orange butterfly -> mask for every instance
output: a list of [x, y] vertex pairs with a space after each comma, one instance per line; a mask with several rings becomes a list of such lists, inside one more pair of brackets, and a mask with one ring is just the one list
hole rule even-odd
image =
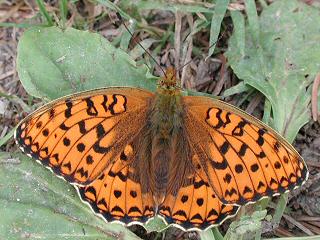
[[169, 69], [165, 77], [160, 80], [156, 94], [142, 89], [123, 87], [113, 87], [83, 92], [58, 99], [44, 106], [22, 120], [15, 133], [16, 142], [24, 152], [53, 171], [57, 175], [76, 186], [82, 199], [89, 203], [94, 212], [100, 214], [108, 221], [117, 221], [129, 225], [135, 223], [145, 223], [156, 215], [161, 217], [169, 224], [174, 224], [185, 230], [203, 230], [222, 223], [226, 219], [235, 215], [241, 205], [289, 191], [304, 183], [308, 177], [308, 171], [305, 162], [289, 143], [272, 129], [257, 119], [224, 102], [207, 97], [191, 96], [183, 96], [176, 84], [174, 69]]

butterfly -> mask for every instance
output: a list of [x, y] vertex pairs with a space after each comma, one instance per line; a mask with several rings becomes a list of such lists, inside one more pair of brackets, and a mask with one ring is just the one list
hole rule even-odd
[[54, 172], [58, 176], [75, 186], [82, 200], [89, 204], [93, 211], [109, 222], [120, 222], [128, 225], [145, 223], [157, 215], [168, 224], [172, 224], [184, 230], [204, 230], [220, 224], [237, 213], [240, 206], [289, 191], [303, 184], [309, 178], [306, 163], [290, 144], [275, 131], [257, 119], [235, 107], [219, 100], [201, 96], [184, 96], [176, 83], [175, 70], [170, 68], [164, 77], [160, 79], [155, 93], [133, 87], [111, 87], [82, 92], [55, 100], [40, 108], [20, 122], [15, 133], [16, 142], [25, 153]]

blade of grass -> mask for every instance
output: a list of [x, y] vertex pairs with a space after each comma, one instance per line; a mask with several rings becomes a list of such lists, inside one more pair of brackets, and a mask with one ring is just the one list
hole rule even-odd
[[215, 49], [216, 42], [220, 33], [221, 23], [225, 15], [229, 2], [229, 0], [217, 0], [216, 5], [214, 9], [213, 14], [211, 21], [210, 36], [209, 44], [210, 48], [209, 50], [208, 57], [207, 58], [211, 56], [213, 53]]
[[271, 104], [270, 102], [266, 97], [265, 101], [264, 110], [264, 114], [262, 120], [265, 123], [269, 125], [270, 125], [270, 121], [271, 109]]
[[[319, 240], [320, 238], [320, 236], [318, 235], [314, 236], [300, 237], [288, 237], [282, 238], [280, 239], [283, 240]], [[267, 238], [269, 239], [264, 239], [267, 240], [279, 240], [280, 238]]]
[[[140, 57], [145, 53], [145, 50], [140, 47], [142, 46], [137, 45], [130, 51], [129, 56], [130, 54], [131, 58], [135, 60]], [[148, 49], [152, 46], [153, 43], [157, 42], [156, 40], [151, 38], [149, 38], [142, 40], [140, 43], [143, 47], [149, 51]]]
[[219, 227], [213, 227], [211, 231], [213, 232], [214, 238], [216, 240], [223, 240], [224, 239], [222, 234], [220, 232], [218, 228]]
[[66, 26], [65, 27], [67, 17], [68, 9], [67, 10], [68, 1], [66, 0], [60, 0], [59, 3], [60, 11], [62, 26], [63, 30]]
[[116, 5], [110, 1], [108, 0], [97, 0], [97, 2], [117, 12], [125, 19], [128, 20], [133, 19], [133, 18], [121, 9]]
[[54, 25], [53, 21], [51, 17], [47, 11], [44, 4], [43, 0], [36, 0], [36, 2], [39, 7], [39, 9], [41, 13], [46, 19], [48, 23], [49, 26], [53, 26]]
[[45, 27], [49, 25], [45, 24], [39, 24], [23, 23], [16, 23], [6, 22], [2, 22], [4, 23], [0, 23], [0, 27], [4, 27], [6, 28], [11, 27], [22, 28], [39, 27]]
[[0, 147], [4, 145], [13, 135], [15, 130], [17, 127], [16, 125], [16, 127], [9, 131], [9, 133], [8, 133], [2, 138], [0, 138]]
[[126, 30], [122, 25], [122, 31], [120, 43], [120, 48], [126, 52], [127, 52], [131, 38], [133, 37], [131, 33], [134, 33], [136, 26], [136, 21], [129, 21], [129, 25], [128, 23], [127, 26], [130, 31], [130, 32]]
[[259, 2], [262, 7], [262, 8], [266, 8], [268, 6], [266, 2], [264, 1], [266, 0], [259, 0]]
[[214, 235], [212, 231], [210, 230], [206, 230], [208, 231], [204, 231], [200, 232], [200, 239], [203, 240], [217, 240]]
[[285, 193], [281, 195], [276, 207], [275, 212], [272, 219], [272, 225], [277, 226], [279, 225], [281, 219], [286, 207], [288, 199], [288, 193]]

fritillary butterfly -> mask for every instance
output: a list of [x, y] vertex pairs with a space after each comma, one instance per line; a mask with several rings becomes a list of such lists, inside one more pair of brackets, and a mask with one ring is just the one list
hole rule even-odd
[[126, 87], [113, 87], [83, 92], [58, 99], [44, 106], [22, 120], [15, 133], [16, 142], [24, 152], [76, 187], [82, 199], [89, 203], [94, 212], [101, 215], [109, 222], [117, 221], [129, 225], [135, 223], [145, 223], [156, 215], [160, 216], [167, 224], [174, 224], [185, 230], [203, 230], [220, 224], [226, 219], [236, 214], [239, 206], [294, 189], [305, 182], [308, 176], [307, 166], [301, 157], [289, 143], [272, 129], [257, 119], [226, 103], [212, 98], [196, 96], [183, 96], [176, 84], [174, 71], [170, 68], [165, 77], [160, 80], [156, 93], [141, 89]]

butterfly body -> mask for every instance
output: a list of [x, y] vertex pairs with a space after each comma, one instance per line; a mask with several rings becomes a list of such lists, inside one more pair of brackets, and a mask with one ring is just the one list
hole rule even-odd
[[16, 141], [22, 150], [61, 177], [75, 185], [83, 201], [87, 202], [94, 211], [108, 221], [117, 221], [127, 224], [144, 223], [157, 215], [163, 218], [166, 222], [187, 230], [202, 230], [220, 224], [226, 219], [235, 215], [241, 205], [256, 201], [264, 197], [273, 196], [293, 189], [304, 183], [308, 176], [307, 168], [303, 160], [290, 144], [272, 129], [255, 118], [226, 103], [206, 97], [184, 96], [177, 85], [174, 70], [169, 70], [164, 78], [160, 79], [156, 93], [136, 88], [114, 87], [89, 91], [58, 99], [48, 104], [31, 114], [20, 123], [15, 134]]

